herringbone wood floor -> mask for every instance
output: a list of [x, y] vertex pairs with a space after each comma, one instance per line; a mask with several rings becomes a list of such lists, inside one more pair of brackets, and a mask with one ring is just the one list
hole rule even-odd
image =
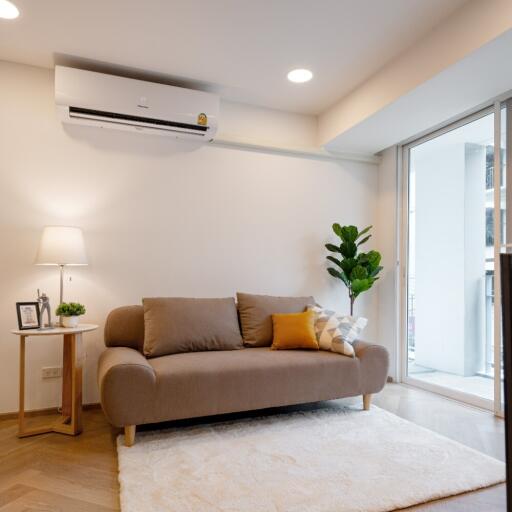
[[[94, 511], [103, 512], [119, 510], [117, 471], [117, 461], [114, 442], [115, 432], [106, 421], [100, 409], [84, 411], [84, 432], [76, 438], [59, 434], [48, 434], [21, 439], [16, 438], [17, 422], [13, 420], [5, 420], [0, 423], [0, 511], [7, 512], [35, 511], [90, 512]], [[34, 424], [45, 422], [48, 418], [39, 417], [28, 419]]]
[[[100, 410], [84, 411], [84, 431], [80, 436], [72, 437], [56, 434], [50, 434], [18, 440], [15, 436], [17, 425], [15, 420], [4, 420], [0, 422], [0, 512], [36, 511], [41, 512], [105, 512], [119, 509], [115, 437], [118, 432], [109, 426]], [[396, 414], [503, 460], [504, 456], [504, 422], [489, 413], [453, 402], [429, 393], [398, 385], [388, 385], [384, 391], [374, 399], [374, 403]], [[504, 485], [426, 504], [408, 510], [418, 512], [502, 512], [506, 511]], [[333, 407], [339, 407], [354, 400], [341, 400], [328, 403]], [[46, 418], [32, 418], [35, 423]]]

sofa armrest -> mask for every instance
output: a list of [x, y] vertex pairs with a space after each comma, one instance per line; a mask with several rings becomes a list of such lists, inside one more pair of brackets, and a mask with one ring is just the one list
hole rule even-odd
[[356, 357], [360, 360], [361, 375], [360, 379], [361, 394], [368, 394], [376, 393], [382, 390], [387, 380], [389, 368], [389, 354], [386, 348], [380, 345], [368, 343], [368, 342], [356, 340], [353, 345]]
[[98, 364], [98, 383], [102, 408], [108, 420], [115, 426], [120, 427], [141, 424], [152, 417], [153, 399], [156, 382], [156, 375], [153, 368], [142, 354], [133, 348], [121, 347], [112, 347], [106, 349], [100, 356]]

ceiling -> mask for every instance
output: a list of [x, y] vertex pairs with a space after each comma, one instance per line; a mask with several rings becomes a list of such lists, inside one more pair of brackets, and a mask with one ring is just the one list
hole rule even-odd
[[[161, 79], [170, 83], [216, 91], [225, 99], [307, 114], [317, 114], [325, 110], [426, 34], [444, 18], [462, 5], [466, 0], [141, 0], [13, 0], [20, 10], [21, 16], [15, 21], [0, 20], [0, 59], [51, 68], [56, 63], [70, 64], [95, 69]], [[297, 67], [310, 68], [315, 75], [311, 83], [293, 84], [286, 80], [287, 71]]]
[[[512, 68], [502, 64], [512, 60], [512, 27], [427, 80], [337, 136], [325, 145], [326, 149], [336, 152], [344, 151], [366, 154], [373, 154], [400, 142], [409, 140], [431, 132], [462, 116], [488, 106], [497, 98], [505, 99], [512, 97]], [[475, 123], [472, 129], [456, 130], [448, 137], [443, 137], [443, 142], [452, 143], [462, 137], [465, 142], [485, 143], [485, 130], [479, 131], [481, 124]], [[464, 94], [461, 94], [461, 84], [464, 84]]]

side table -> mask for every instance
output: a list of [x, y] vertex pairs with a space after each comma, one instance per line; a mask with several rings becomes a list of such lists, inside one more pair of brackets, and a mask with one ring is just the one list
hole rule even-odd
[[[45, 433], [54, 432], [70, 435], [78, 435], [82, 430], [82, 374], [83, 356], [82, 333], [93, 331], [99, 327], [93, 324], [80, 324], [74, 328], [57, 327], [49, 329], [12, 330], [11, 333], [19, 336], [20, 346], [19, 391], [19, 417], [18, 438], [26, 437]], [[58, 335], [63, 336], [62, 412], [60, 418], [53, 423], [39, 428], [27, 429], [25, 425], [25, 346], [27, 337], [55, 336]]]

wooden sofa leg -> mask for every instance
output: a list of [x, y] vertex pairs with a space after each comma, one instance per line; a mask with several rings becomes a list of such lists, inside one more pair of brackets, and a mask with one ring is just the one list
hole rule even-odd
[[130, 447], [134, 445], [135, 439], [136, 429], [136, 425], [130, 425], [124, 427], [124, 437], [125, 435], [124, 442], [125, 446]]
[[370, 410], [371, 399], [372, 395], [370, 394], [364, 394], [363, 397], [363, 409], [366, 411]]

